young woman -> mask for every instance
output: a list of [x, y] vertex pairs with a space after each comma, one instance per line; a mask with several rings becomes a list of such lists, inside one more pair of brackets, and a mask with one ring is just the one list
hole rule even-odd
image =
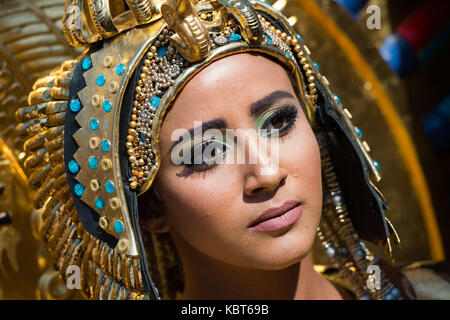
[[[386, 265], [369, 251], [362, 240], [381, 242], [390, 250], [389, 235], [395, 233], [384, 215], [385, 201], [373, 183], [380, 179], [377, 162], [371, 159], [350, 120], [351, 115], [330, 90], [326, 78], [320, 74], [302, 41], [280, 13], [262, 1], [166, 1], [129, 1], [130, 9], [118, 3], [108, 11], [94, 6], [92, 11], [85, 11], [82, 29], [72, 23], [69, 9], [65, 17], [66, 36], [71, 45], [88, 45], [88, 50], [77, 61], [67, 61], [49, 76], [38, 81], [29, 97], [30, 107], [18, 111], [18, 118], [24, 121], [17, 130], [30, 136], [25, 148], [35, 162], [29, 181], [38, 189], [35, 206], [44, 209], [40, 233], [55, 257], [55, 266], [66, 280], [68, 268], [81, 267], [83, 291], [88, 298], [113, 299], [391, 299], [413, 298], [414, 294], [404, 276]], [[339, 272], [333, 279], [315, 272], [310, 253], [316, 235]]]

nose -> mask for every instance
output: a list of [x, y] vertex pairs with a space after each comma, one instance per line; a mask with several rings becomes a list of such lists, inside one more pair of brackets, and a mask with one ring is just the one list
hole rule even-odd
[[[254, 197], [260, 195], [268, 195], [272, 194], [281, 186], [285, 183], [288, 174], [286, 169], [281, 166], [280, 165], [278, 150], [278, 145], [275, 145], [265, 138], [257, 137], [250, 135], [245, 141], [245, 150], [248, 157], [244, 166], [244, 192], [247, 197]], [[263, 145], [266, 141], [269, 146], [270, 143], [270, 153], [268, 150], [267, 146]]]

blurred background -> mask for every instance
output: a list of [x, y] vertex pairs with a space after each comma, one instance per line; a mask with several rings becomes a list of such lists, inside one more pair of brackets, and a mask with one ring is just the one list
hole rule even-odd
[[[353, 115], [353, 123], [359, 127], [370, 151], [381, 167], [382, 179], [378, 185], [388, 201], [390, 208], [386, 215], [398, 232], [402, 245], [401, 249], [394, 247], [395, 265], [399, 266], [422, 260], [442, 260], [450, 256], [450, 87], [448, 77], [450, 73], [450, 1], [442, 0], [347, 0], [268, 0], [270, 4], [284, 13], [308, 47], [322, 74], [328, 78], [332, 91], [338, 94], [343, 104]], [[36, 230], [36, 215], [32, 206], [33, 195], [27, 185], [22, 141], [15, 135], [15, 111], [26, 104], [26, 97], [36, 79], [46, 74], [66, 59], [76, 56], [82, 52], [67, 45], [62, 30], [61, 18], [64, 8], [64, 0], [2, 0], [0, 7], [0, 299], [80, 299], [74, 291], [68, 291], [51, 266], [52, 262], [45, 249], [39, 242]], [[317, 264], [329, 264], [317, 242], [314, 249], [314, 259]], [[387, 259], [380, 247], [370, 246], [376, 253]]]

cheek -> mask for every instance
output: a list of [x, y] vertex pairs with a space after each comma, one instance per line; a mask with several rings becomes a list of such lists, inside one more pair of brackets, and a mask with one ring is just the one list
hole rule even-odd
[[281, 144], [280, 151], [280, 166], [284, 167], [289, 173], [289, 175], [295, 184], [295, 188], [298, 188], [302, 200], [308, 202], [304, 204], [312, 207], [316, 210], [321, 211], [322, 197], [321, 159], [319, 147], [315, 136], [309, 124], [299, 121], [298, 128], [295, 129], [292, 136], [285, 142]]
[[196, 233], [201, 231], [203, 233], [207, 230], [230, 227], [231, 217], [233, 211], [228, 207], [222, 205], [225, 203], [233, 203], [239, 187], [235, 180], [230, 178], [230, 172], [226, 172], [225, 168], [219, 168], [214, 172], [210, 173], [206, 172], [202, 172], [194, 177], [190, 176], [185, 178], [176, 176], [177, 173], [183, 170], [179, 167], [169, 172], [164, 180], [164, 187], [160, 189], [166, 208], [167, 217], [171, 225], [181, 233]]

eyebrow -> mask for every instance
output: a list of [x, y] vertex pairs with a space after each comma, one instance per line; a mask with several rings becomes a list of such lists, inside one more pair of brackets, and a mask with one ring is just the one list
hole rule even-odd
[[[277, 101], [284, 98], [290, 98], [294, 99], [293, 95], [286, 91], [281, 90], [277, 90], [255, 102], [251, 104], [249, 110], [249, 114], [251, 117], [255, 117], [267, 109]], [[209, 129], [223, 129], [228, 127], [227, 122], [222, 118], [217, 118], [206, 122], [202, 122], [201, 129], [202, 134]], [[170, 155], [175, 146], [182, 141], [185, 135], [181, 135], [178, 140], [173, 143], [168, 152], [167, 155]], [[192, 138], [195, 130], [199, 130], [200, 126], [187, 130]]]
[[[202, 124], [203, 125], [192, 128], [186, 131], [189, 132], [190, 137], [194, 136], [194, 131], [197, 130], [201, 129], [202, 136], [205, 131], [206, 131], [210, 129], [222, 129], [227, 128], [227, 124], [225, 120], [222, 118], [217, 118], [206, 122], [202, 122]], [[179, 136], [178, 140], [173, 143], [169, 150], [168, 155], [170, 155], [173, 149], [177, 144], [181, 142], [186, 135], [186, 134]]]
[[282, 99], [283, 98], [290, 98], [294, 99], [293, 95], [287, 91], [277, 90], [268, 95], [261, 99], [251, 104], [250, 108], [249, 113], [251, 117], [255, 117], [264, 111], [278, 100]]

